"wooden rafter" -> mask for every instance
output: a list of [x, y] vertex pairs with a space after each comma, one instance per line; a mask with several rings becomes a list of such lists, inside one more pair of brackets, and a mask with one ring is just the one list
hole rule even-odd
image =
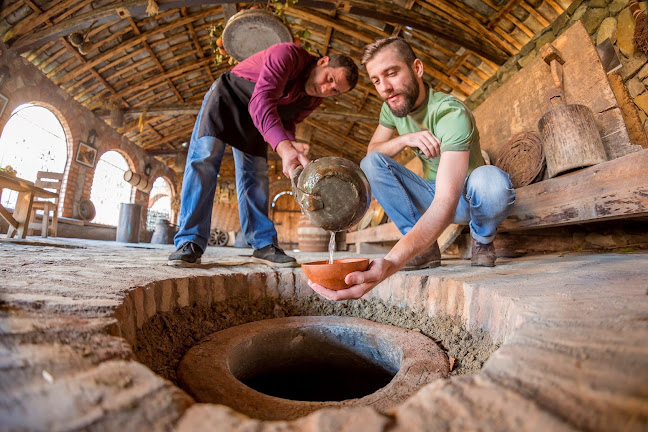
[[[10, 25], [3, 30], [10, 49], [20, 52], [72, 97], [108, 122], [109, 110], [102, 109], [108, 97], [122, 101], [127, 124], [117, 130], [133, 143], [152, 152], [181, 150], [180, 142], [189, 140], [205, 91], [221, 73], [231, 68], [227, 63], [217, 66], [212, 61], [210, 29], [214, 24], [224, 23], [237, 12], [236, 2], [229, 0], [158, 0], [159, 14], [146, 16], [145, 11], [148, 0], [123, 0], [92, 9], [98, 3], [93, 0], [13, 0], [0, 13]], [[306, 40], [319, 55], [347, 54], [359, 61], [364, 46], [378, 38], [399, 35], [409, 42], [425, 66], [425, 80], [437, 90], [450, 92], [462, 100], [491, 77], [501, 63], [535, 36], [541, 24], [562, 11], [563, 1], [549, 0], [539, 9], [533, 9], [529, 0], [481, 0], [488, 9], [473, 7], [474, 2], [446, 0], [299, 0], [297, 7], [286, 10], [285, 16], [293, 33], [304, 28], [311, 34]], [[313, 129], [314, 154], [339, 156], [358, 161], [366, 154], [366, 146], [374, 132], [382, 103], [362, 67], [359, 83], [351, 92], [328, 99], [306, 119]], [[82, 55], [66, 38], [73, 31], [83, 32], [86, 37]], [[234, 172], [230, 156], [223, 164], [222, 176]], [[521, 21], [516, 13], [523, 10], [530, 18]], [[139, 117], [144, 113], [144, 128], [140, 131]], [[254, 2], [264, 3], [268, 0], [253, 0], [242, 7]]]
[[[433, 17], [423, 17], [404, 8], [386, 3], [376, 4], [362, 0], [328, 1], [311, 2], [303, 0], [298, 3], [299, 7], [288, 9], [292, 11], [306, 7], [309, 3], [321, 7], [336, 7], [349, 13], [361, 16], [384, 20], [396, 24], [404, 24], [432, 34], [437, 37], [459, 43], [475, 52], [500, 64], [506, 60], [507, 55], [500, 49], [487, 42], [467, 33], [459, 31], [456, 27]], [[24, 36], [14, 41], [12, 36], [25, 34], [21, 31], [14, 31], [9, 37], [8, 44], [14, 49], [20, 52], [26, 51], [40, 44], [80, 29], [90, 21], [101, 23], [116, 19], [118, 8], [128, 10], [132, 16], [143, 14], [147, 0], [128, 0], [115, 5], [109, 5], [80, 16], [65, 21], [48, 29]], [[167, 2], [160, 1], [159, 7], [163, 10], [169, 9], [171, 5], [175, 6], [178, 2], [171, 1]], [[211, 4], [234, 3], [234, 1], [223, 1], [214, 0], [200, 2], [204, 4]], [[353, 29], [346, 29], [362, 39], [366, 38], [363, 34], [354, 32]]]
[[[148, 52], [151, 59], [155, 64], [163, 75], [166, 71], [160, 62], [155, 53], [151, 48], [147, 41], [145, 39], [142, 43], [144, 47]], [[166, 77], [166, 82], [177, 97], [180, 102], [184, 102], [184, 99], [177, 89], [173, 83], [170, 78]], [[139, 36], [141, 33], [137, 25], [130, 16], [127, 19], [130, 24], [131, 29]]]

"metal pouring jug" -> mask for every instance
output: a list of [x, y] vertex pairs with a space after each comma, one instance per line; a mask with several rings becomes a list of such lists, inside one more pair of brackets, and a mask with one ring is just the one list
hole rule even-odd
[[337, 157], [324, 157], [311, 162], [305, 168], [299, 167], [294, 170], [291, 178], [294, 198], [311, 223], [328, 231], [342, 231], [348, 229], [360, 221], [368, 209], [371, 201], [371, 192], [369, 183], [364, 173], [358, 165], [346, 159]]

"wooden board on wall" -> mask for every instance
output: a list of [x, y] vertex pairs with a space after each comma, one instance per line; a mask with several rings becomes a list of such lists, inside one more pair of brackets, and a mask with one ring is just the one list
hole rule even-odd
[[[563, 66], [564, 87], [567, 103], [585, 105], [593, 111], [609, 160], [624, 155], [632, 145], [616, 99], [592, 41], [582, 24], [578, 21], [552, 43], [561, 52], [565, 62]], [[555, 87], [549, 67], [539, 55], [489, 96], [474, 112], [481, 138], [481, 147], [487, 151], [494, 161], [501, 147], [515, 134], [525, 131], [537, 131], [538, 120], [549, 110], [549, 103], [546, 97], [547, 91]]]

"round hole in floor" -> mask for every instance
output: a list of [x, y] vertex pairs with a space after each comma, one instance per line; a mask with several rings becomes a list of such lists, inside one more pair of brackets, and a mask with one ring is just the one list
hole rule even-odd
[[245, 385], [261, 393], [281, 398], [302, 401], [339, 401], [364, 397], [387, 385], [400, 369], [401, 350], [382, 339], [359, 329], [332, 325], [281, 329], [262, 333], [233, 347], [227, 359], [232, 374]]
[[294, 317], [258, 321], [234, 327], [209, 335], [188, 351], [179, 364], [177, 371], [179, 384], [199, 402], [223, 404], [251, 417], [267, 420], [283, 420], [296, 418], [325, 407], [368, 406], [384, 411], [400, 403], [424, 385], [436, 379], [449, 376], [448, 358], [433, 341], [420, 333], [356, 318], [330, 317]]

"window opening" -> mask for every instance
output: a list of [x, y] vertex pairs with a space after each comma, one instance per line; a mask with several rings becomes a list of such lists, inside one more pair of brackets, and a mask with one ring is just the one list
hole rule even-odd
[[168, 182], [163, 177], [158, 177], [154, 182], [150, 194], [149, 192], [150, 202], [149, 200], [150, 206], [148, 211], [146, 229], [150, 231], [154, 231], [156, 222], [160, 217], [171, 221], [171, 188]]
[[123, 179], [124, 174], [129, 168], [128, 164], [124, 157], [116, 151], [108, 151], [102, 155], [97, 164], [91, 190], [91, 195], [90, 199], [94, 204], [96, 211], [96, 216], [93, 221], [95, 223], [117, 226], [119, 218], [120, 203], [131, 203], [132, 186]]
[[[38, 171], [44, 171], [60, 173], [64, 173], [67, 160], [67, 149], [65, 133], [60, 122], [54, 113], [45, 107], [29, 104], [25, 104], [16, 108], [12, 113], [4, 128], [0, 137], [0, 168], [10, 167], [16, 171], [16, 177], [35, 182]], [[8, 208], [15, 208], [18, 192], [4, 189], [0, 198], [2, 205]]]

